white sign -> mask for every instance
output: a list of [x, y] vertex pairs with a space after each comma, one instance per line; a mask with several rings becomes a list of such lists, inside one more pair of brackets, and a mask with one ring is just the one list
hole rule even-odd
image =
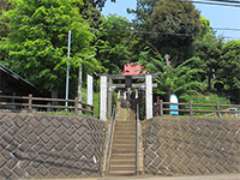
[[107, 85], [108, 87], [107, 82], [107, 76], [101, 76], [100, 81], [100, 120], [105, 121], [107, 120]]
[[93, 93], [94, 95], [93, 88], [93, 77], [89, 75], [87, 75], [87, 104], [93, 106]]

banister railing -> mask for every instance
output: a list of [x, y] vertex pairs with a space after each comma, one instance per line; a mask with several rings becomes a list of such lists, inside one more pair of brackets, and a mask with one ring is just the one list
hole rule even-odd
[[[90, 105], [84, 103], [78, 100], [78, 98], [65, 100], [66, 99], [56, 98], [35, 97], [31, 96], [33, 95], [25, 96], [12, 96], [0, 95], [0, 109], [10, 110], [14, 111], [23, 110], [27, 110], [28, 112], [37, 111], [54, 111], [63, 110], [79, 112], [94, 114], [94, 107]], [[69, 102], [69, 106], [65, 106], [65, 102]]]

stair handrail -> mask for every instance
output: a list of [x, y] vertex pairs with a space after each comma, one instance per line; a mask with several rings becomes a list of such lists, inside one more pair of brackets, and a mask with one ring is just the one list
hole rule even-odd
[[114, 132], [115, 131], [116, 117], [116, 105], [114, 105], [112, 111], [112, 116], [110, 124], [109, 122], [108, 130], [108, 134], [106, 138], [105, 148], [106, 150], [106, 154], [104, 159], [103, 172], [104, 176], [109, 170], [109, 164], [111, 157], [112, 148]]
[[142, 146], [142, 136], [141, 125], [139, 113], [140, 113], [139, 110], [139, 103], [137, 103], [136, 106], [136, 137], [137, 135], [136, 142], [136, 171], [137, 175], [140, 175], [144, 173], [143, 167]]
[[139, 154], [138, 156], [139, 150], [138, 152], [139, 146], [139, 105], [137, 102], [136, 107], [136, 138], [137, 136], [136, 141], [136, 172], [138, 176], [139, 174]]

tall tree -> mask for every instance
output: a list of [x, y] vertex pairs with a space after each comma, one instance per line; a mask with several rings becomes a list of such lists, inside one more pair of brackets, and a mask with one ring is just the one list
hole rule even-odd
[[7, 29], [5, 21], [4, 17], [3, 19], [2, 16], [3, 12], [9, 9], [10, 7], [10, 3], [6, 0], [0, 0], [0, 38], [6, 35]]
[[152, 47], [157, 50], [162, 54], [168, 54], [174, 59], [174, 63], [177, 64], [181, 63], [182, 61], [191, 56], [191, 51], [192, 43], [194, 38], [198, 33], [201, 27], [199, 17], [199, 13], [191, 2], [184, 2], [176, 0], [137, 0], [137, 6], [136, 10], [129, 11], [136, 14], [136, 18], [135, 23], [137, 28], [142, 35], [142, 39], [141, 43], [145, 45], [147, 41], [148, 46]]
[[240, 41], [238, 40], [233, 40], [235, 41], [230, 41], [225, 44], [223, 48], [223, 51], [220, 65], [221, 69], [219, 71], [219, 81], [223, 84], [225, 93], [228, 95], [233, 102], [238, 103], [240, 102], [240, 52]]
[[10, 3], [7, 2], [7, 0], [0, 0], [0, 14], [2, 10], [5, 10], [9, 8], [10, 7]]
[[206, 18], [202, 17], [201, 16], [201, 21], [202, 27], [200, 32], [196, 39], [195, 39], [193, 47], [194, 47], [194, 55], [198, 57], [202, 60], [201, 67], [204, 71], [204, 77], [207, 81], [208, 87], [208, 91], [212, 91], [213, 89], [214, 82], [213, 81], [216, 77], [217, 72], [220, 68], [219, 66], [222, 50], [223, 43], [223, 39], [219, 38], [216, 37], [215, 34], [210, 25], [210, 23]]
[[[88, 20], [90, 24], [91, 25], [95, 28], [97, 28], [101, 22], [101, 11], [105, 4], [107, 0], [83, 0], [83, 6], [81, 6], [81, 14], [82, 14], [84, 18]], [[111, 0], [111, 2], [115, 2], [117, 0]]]
[[199, 74], [203, 72], [200, 68], [191, 66], [195, 63], [196, 59], [192, 58], [179, 65], [175, 66], [169, 61], [165, 60], [159, 55], [157, 55], [154, 57], [149, 56], [148, 50], [140, 54], [139, 59], [140, 64], [144, 65], [147, 71], [152, 73], [156, 73], [157, 75], [156, 80], [158, 84], [158, 88], [155, 90], [155, 94], [161, 95], [164, 99], [168, 101], [171, 94], [175, 94], [183, 100], [185, 95], [191, 95], [198, 94], [203, 91], [205, 87], [204, 83], [202, 83], [199, 79]]
[[137, 42], [137, 39], [132, 32], [130, 22], [125, 18], [113, 15], [108, 17], [103, 17], [102, 23], [99, 30], [97, 45], [97, 51], [98, 49], [97, 57], [108, 70], [109, 73], [118, 73], [121, 71], [124, 64], [130, 62], [134, 60], [134, 53], [133, 55], [134, 50], [134, 46]]
[[14, 1], [14, 8], [4, 13], [4, 16], [8, 18], [11, 31], [6, 38], [3, 38], [0, 42], [0, 51], [6, 54], [4, 63], [6, 63], [9, 67], [41, 88], [45, 90], [54, 91], [62, 91], [65, 84], [64, 84], [67, 57], [66, 59], [67, 34], [69, 30], [72, 30], [73, 36], [72, 51], [70, 63], [73, 69], [78, 66], [81, 61], [94, 68], [100, 67], [98, 63], [94, 58], [82, 61], [95, 53], [95, 49], [90, 46], [91, 43], [94, 39], [94, 35], [90, 32], [88, 23], [82, 18], [79, 7], [83, 4], [82, 0], [46, 0], [38, 1], [20, 0], [18, 1]]

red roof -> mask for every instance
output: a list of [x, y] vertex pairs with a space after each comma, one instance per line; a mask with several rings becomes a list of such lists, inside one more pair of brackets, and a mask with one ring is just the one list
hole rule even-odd
[[144, 67], [140, 65], [136, 64], [126, 64], [125, 66], [124, 64], [124, 69], [122, 74], [126, 76], [130, 76], [139, 75], [145, 74], [144, 69]]

